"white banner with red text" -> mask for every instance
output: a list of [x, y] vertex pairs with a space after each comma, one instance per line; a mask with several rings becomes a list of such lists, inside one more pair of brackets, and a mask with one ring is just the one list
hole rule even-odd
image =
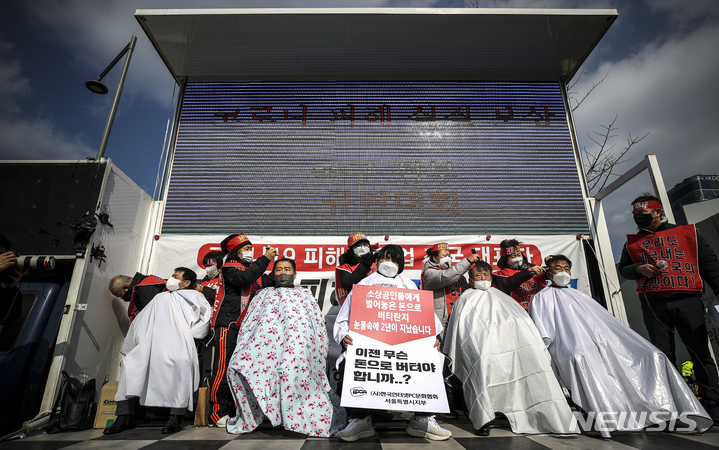
[[[401, 245], [405, 252], [405, 268], [403, 275], [419, 283], [423, 260], [427, 249], [436, 243], [448, 242], [454, 264], [471, 255], [473, 249], [484, 260], [495, 267], [500, 256], [499, 245], [502, 240], [514, 238], [524, 243], [519, 247], [532, 264], [542, 265], [545, 256], [563, 254], [572, 261], [572, 286], [591, 295], [582, 242], [574, 235], [530, 236], [496, 236], [456, 235], [451, 236], [368, 236], [372, 244], [378, 243], [382, 246], [390, 244]], [[264, 246], [269, 245], [277, 248], [279, 257], [287, 257], [295, 260], [297, 267], [297, 276], [295, 284], [309, 288], [317, 300], [323, 313], [327, 314], [334, 301], [335, 277], [334, 272], [339, 263], [339, 256], [347, 250], [347, 237], [339, 236], [257, 236], [248, 236], [253, 245], [254, 259], [264, 255]], [[195, 270], [199, 279], [204, 276], [203, 257], [207, 252], [220, 250], [220, 242], [227, 236], [223, 235], [160, 235], [153, 243], [148, 273], [165, 278], [171, 276], [174, 268], [182, 266]]]

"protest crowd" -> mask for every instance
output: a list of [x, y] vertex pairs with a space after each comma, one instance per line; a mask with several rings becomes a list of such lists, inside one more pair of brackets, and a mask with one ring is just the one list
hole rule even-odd
[[[115, 276], [109, 284], [110, 293], [128, 302], [131, 325], [123, 344], [116, 421], [103, 432], [113, 435], [134, 427], [137, 404], [170, 408], [170, 418], [161, 432], [172, 433], [181, 429], [184, 412], [193, 409], [193, 393], [198, 389], [200, 378], [195, 340], [202, 339], [214, 346], [209, 421], [234, 433], [250, 433], [264, 421], [305, 435], [355, 441], [376, 435], [373, 422], [391, 417], [391, 411], [404, 411], [409, 435], [432, 440], [446, 440], [453, 434], [436, 421], [437, 415], [448, 421], [462, 413], [470, 419], [478, 435], [487, 436], [497, 419], [506, 419], [515, 434], [578, 434], [577, 419], [593, 419], [599, 434], [608, 439], [613, 431], [639, 430], [664, 422], [677, 421], [693, 432], [704, 432], [719, 420], [719, 377], [707, 343], [702, 294], [706, 284], [719, 293], [719, 263], [715, 254], [693, 225], [677, 226], [667, 222], [659, 198], [646, 194], [632, 201], [632, 212], [639, 233], [628, 236], [618, 269], [626, 279], [635, 279], [651, 343], [614, 317], [592, 297], [572, 287], [572, 261], [564, 255], [546, 255], [542, 266], [530, 264], [517, 239], [503, 240], [496, 268], [475, 253], [452, 265], [448, 243], [439, 242], [426, 249], [419, 285], [403, 275], [405, 254], [399, 245], [372, 245], [364, 233], [353, 233], [336, 267], [336, 297], [341, 306], [331, 333], [311, 291], [295, 284], [297, 271], [294, 259], [279, 258], [276, 249], [267, 246], [263, 255], [254, 260], [252, 243], [245, 234], [232, 234], [222, 241], [221, 250], [204, 255], [205, 275], [201, 278], [191, 269], [177, 266], [172, 274]], [[388, 399], [386, 408], [341, 406], [348, 389], [342, 382], [352, 375], [348, 359], [362, 353], [349, 315], [366, 286], [370, 292], [426, 292], [435, 309], [425, 329], [433, 332], [421, 340], [424, 350], [442, 358], [437, 373], [448, 403], [436, 412], [405, 407], [408, 403]], [[676, 369], [675, 334], [688, 346], [696, 373], [698, 397]], [[341, 375], [336, 393], [328, 382], [327, 359], [331, 338], [344, 349], [336, 364]], [[434, 398], [421, 392], [412, 398]]]

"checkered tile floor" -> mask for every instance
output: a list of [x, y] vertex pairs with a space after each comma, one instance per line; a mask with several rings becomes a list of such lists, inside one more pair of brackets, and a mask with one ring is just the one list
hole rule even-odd
[[406, 422], [401, 420], [374, 423], [378, 436], [351, 443], [341, 442], [337, 439], [309, 438], [303, 435], [263, 425], [252, 433], [243, 435], [233, 435], [220, 428], [187, 426], [180, 432], [170, 435], [161, 435], [161, 427], [139, 427], [116, 435], [104, 436], [101, 429], [51, 435], [43, 434], [10, 441], [0, 444], [0, 450], [50, 450], [54, 449], [83, 450], [101, 449], [124, 450], [146, 449], [151, 450], [243, 450], [247, 449], [278, 450], [402, 450], [411, 448], [453, 450], [489, 448], [496, 450], [509, 449], [536, 450], [633, 449], [701, 450], [719, 448], [719, 429], [712, 429], [701, 435], [683, 435], [659, 432], [614, 433], [612, 440], [590, 437], [585, 435], [568, 437], [536, 436], [515, 436], [506, 425], [493, 427], [489, 437], [475, 437], [471, 422], [462, 415], [458, 420], [438, 421], [454, 435], [448, 441], [436, 442], [409, 436], [405, 432]]

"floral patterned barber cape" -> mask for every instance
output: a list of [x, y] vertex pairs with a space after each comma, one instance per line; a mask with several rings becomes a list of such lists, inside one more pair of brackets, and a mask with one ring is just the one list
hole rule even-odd
[[324, 437], [333, 436], [345, 426], [347, 412], [339, 405], [340, 399], [332, 390], [326, 374], [326, 361], [329, 344], [324, 319], [315, 299], [306, 288], [271, 287], [259, 291], [250, 304], [248, 312], [242, 323], [236, 347], [228, 368], [228, 379], [237, 407], [236, 417], [227, 420], [227, 431], [235, 434], [252, 432], [267, 417], [274, 427], [281, 425], [286, 429], [311, 436]]

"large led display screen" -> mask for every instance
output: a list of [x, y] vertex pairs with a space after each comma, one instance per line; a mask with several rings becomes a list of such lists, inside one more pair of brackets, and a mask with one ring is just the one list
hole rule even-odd
[[586, 233], [588, 229], [578, 174], [560, 88], [557, 83], [497, 82], [257, 82], [187, 83], [177, 133], [163, 225], [163, 234], [219, 234], [237, 232], [259, 235], [345, 235], [358, 230], [373, 235], [546, 234]]

